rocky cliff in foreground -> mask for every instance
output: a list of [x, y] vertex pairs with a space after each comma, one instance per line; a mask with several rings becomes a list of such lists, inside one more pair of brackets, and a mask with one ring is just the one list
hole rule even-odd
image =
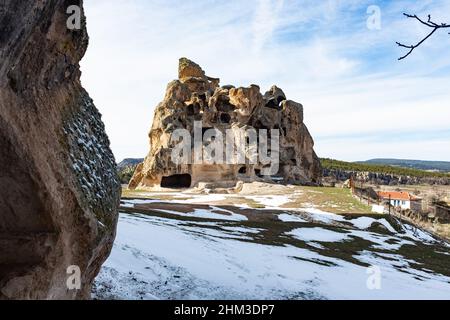
[[[196, 186], [200, 183], [207, 183], [210, 187], [221, 186], [233, 186], [239, 181], [274, 180], [280, 182], [306, 184], [316, 184], [320, 182], [321, 174], [320, 162], [313, 149], [314, 142], [303, 121], [303, 105], [287, 99], [281, 88], [274, 86], [263, 95], [256, 84], [249, 87], [219, 86], [220, 79], [208, 77], [201, 67], [186, 58], [181, 58], [179, 65], [179, 79], [169, 83], [164, 100], [156, 108], [153, 124], [149, 135], [151, 149], [143, 164], [139, 165], [129, 185], [130, 189], [164, 187], [186, 188]], [[268, 133], [268, 155], [273, 156], [275, 152], [270, 141], [275, 130], [279, 135], [279, 165], [275, 172], [271, 172], [270, 176], [265, 174], [268, 164], [263, 161], [252, 161], [248, 153], [244, 162], [220, 163], [214, 155], [208, 161], [196, 162], [194, 142], [189, 148], [187, 157], [189, 161], [179, 163], [173, 160], [173, 152], [176, 147], [174, 133], [178, 129], [185, 129], [191, 137], [196, 137], [195, 121], [202, 123], [200, 134], [203, 138], [204, 148], [210, 146], [217, 138], [206, 138], [209, 130], [214, 128], [224, 137], [230, 132], [242, 138], [241, 134], [242, 130], [253, 130], [259, 133], [266, 129]], [[251, 145], [249, 138], [235, 141], [235, 146], [244, 145]], [[259, 155], [264, 152], [259, 149]], [[225, 154], [221, 159], [227, 159]]]
[[[83, 14], [79, 30], [69, 30], [66, 23], [69, 16], [65, 13], [70, 5], [82, 5], [81, 1], [57, 0], [5, 0], [0, 2], [0, 207], [0, 299], [68, 299], [89, 297], [92, 282], [111, 249], [115, 234], [118, 215], [117, 211], [120, 195], [120, 185], [116, 174], [115, 163], [100, 115], [80, 83], [79, 62], [86, 50], [88, 41]], [[66, 282], [77, 288], [77, 267], [80, 271], [81, 290], [70, 290]]]

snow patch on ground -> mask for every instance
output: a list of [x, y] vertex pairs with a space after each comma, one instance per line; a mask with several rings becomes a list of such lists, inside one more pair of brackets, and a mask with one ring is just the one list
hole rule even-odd
[[358, 230], [352, 230], [351, 235], [374, 243], [372, 247], [391, 251], [395, 251], [399, 249], [403, 245], [413, 245], [413, 242], [397, 238], [379, 234], [371, 232], [367, 232]]
[[303, 228], [295, 229], [287, 233], [286, 234], [294, 237], [302, 241], [334, 242], [343, 241], [348, 239], [348, 233], [337, 232], [322, 228], [318, 227], [312, 228]]
[[405, 230], [406, 234], [406, 236], [410, 238], [410, 239], [417, 240], [427, 243], [432, 243], [436, 241], [436, 239], [430, 234], [422, 230], [410, 225], [404, 225], [403, 229]]
[[[244, 221], [248, 220], [246, 216], [232, 212], [232, 211], [212, 206], [211, 205], [211, 210], [201, 209], [196, 209], [192, 212], [187, 213], [173, 210], [169, 210], [156, 208], [152, 208], [153, 211], [174, 215], [182, 216], [187, 217], [194, 217], [199, 218], [219, 220], [232, 221]], [[155, 200], [148, 200], [134, 199], [132, 200], [122, 200], [121, 206], [125, 208], [133, 208], [137, 204], [142, 204], [161, 203], [161, 201]], [[217, 212], [223, 212], [226, 214], [215, 213]]]
[[353, 219], [352, 218], [351, 223], [356, 227], [360, 229], [366, 229], [370, 227], [375, 221], [375, 219], [368, 217], [358, 217], [360, 218]]
[[215, 213], [210, 210], [200, 209], [195, 209], [193, 212], [187, 213], [180, 212], [171, 210], [157, 209], [153, 209], [153, 210], [165, 213], [188, 217], [195, 217], [199, 218], [210, 219], [230, 221], [245, 221], [249, 219], [243, 215], [233, 213], [229, 215], [227, 214], [221, 214]]
[[[111, 255], [102, 269], [94, 285], [93, 297], [99, 299], [324, 299], [450, 299], [450, 277], [412, 269], [410, 263], [394, 252], [381, 254], [367, 251], [360, 252], [354, 257], [381, 270], [381, 286], [380, 290], [371, 290], [367, 285], [369, 275], [366, 267], [297, 246], [263, 244], [251, 238], [258, 236], [256, 228], [246, 228], [235, 221], [221, 222], [206, 222], [184, 221], [174, 219], [121, 213], [119, 220], [117, 236]], [[385, 249], [394, 250], [407, 241], [396, 238], [396, 243], [391, 243], [394, 238], [360, 230], [351, 230], [347, 233], [341, 233], [318, 227], [310, 228], [298, 228], [291, 231], [293, 236], [309, 241], [315, 251], [323, 247], [313, 241], [350, 241], [353, 236], [366, 239]], [[334, 215], [323, 215], [334, 221]]]
[[193, 195], [191, 199], [183, 200], [177, 200], [177, 202], [186, 203], [209, 203], [213, 202], [222, 201], [226, 199], [227, 198], [223, 195], [217, 194], [209, 194], [203, 195]]
[[383, 218], [381, 219], [376, 219], [369, 217], [360, 217], [355, 219], [349, 220], [353, 225], [359, 229], [367, 229], [371, 227], [374, 223], [378, 223], [383, 225], [388, 231], [392, 233], [396, 233], [396, 231], [387, 220]]
[[291, 202], [291, 200], [288, 196], [280, 195], [271, 195], [267, 196], [247, 196], [244, 198], [252, 200], [268, 208], [278, 208], [284, 204]]
[[319, 209], [310, 207], [312, 208], [303, 208], [300, 210], [307, 212], [313, 219], [313, 220], [329, 224], [329, 223], [336, 222], [341, 222], [346, 220], [343, 216], [323, 211]]
[[288, 214], [284, 213], [283, 214], [279, 214], [278, 217], [279, 220], [285, 222], [307, 222], [307, 221], [298, 216], [292, 214]]

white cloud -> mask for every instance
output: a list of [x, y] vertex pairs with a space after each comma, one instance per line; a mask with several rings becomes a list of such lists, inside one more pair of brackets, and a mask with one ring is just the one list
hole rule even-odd
[[273, 33], [277, 26], [278, 22], [278, 16], [283, 6], [283, 0], [259, 0], [258, 4], [253, 21], [254, 43], [254, 51], [259, 53], [263, 48], [267, 41], [271, 40]]
[[[382, 156], [381, 151], [386, 149], [386, 156], [401, 156], [415, 144], [403, 135], [405, 141], [377, 141], [370, 139], [356, 141], [348, 136], [362, 134], [376, 137], [385, 132], [428, 132], [445, 129], [450, 115], [448, 104], [450, 97], [447, 86], [450, 78], [447, 74], [435, 75], [450, 67], [450, 55], [444, 53], [449, 47], [442, 37], [432, 39], [406, 61], [399, 63], [395, 59], [403, 53], [395, 47], [395, 40], [417, 39], [424, 30], [400, 15], [403, 9], [422, 13], [431, 8], [437, 13], [450, 8], [448, 2], [397, 1], [382, 9], [383, 28], [379, 31], [370, 31], [365, 28], [367, 15], [365, 8], [359, 8], [361, 3], [369, 5], [369, 1], [299, 1], [285, 0], [190, 2], [170, 0], [113, 0], [85, 1], [89, 32], [91, 39], [87, 54], [82, 62], [83, 82], [101, 112], [117, 158], [144, 156], [148, 151], [148, 135], [155, 106], [163, 98], [166, 84], [177, 76], [178, 57], [187, 56], [202, 65], [210, 76], [221, 77], [222, 83], [246, 86], [252, 83], [260, 84], [263, 91], [275, 83], [283, 88], [289, 97], [304, 104], [307, 125], [315, 138], [319, 155], [344, 159], [358, 159]], [[436, 141], [431, 141], [414, 154], [418, 158], [450, 159], [450, 148], [442, 149], [448, 136]], [[341, 137], [332, 141], [329, 136]]]

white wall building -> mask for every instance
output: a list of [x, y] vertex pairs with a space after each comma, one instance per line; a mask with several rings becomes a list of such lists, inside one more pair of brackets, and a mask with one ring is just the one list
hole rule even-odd
[[387, 192], [380, 191], [378, 193], [378, 197], [384, 201], [390, 201], [391, 206], [405, 210], [409, 209], [415, 211], [420, 211], [422, 208], [422, 199], [414, 196], [407, 192]]

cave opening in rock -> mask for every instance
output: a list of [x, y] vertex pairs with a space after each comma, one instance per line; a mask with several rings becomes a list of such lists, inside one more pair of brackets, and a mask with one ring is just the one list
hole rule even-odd
[[282, 102], [286, 100], [285, 97], [279, 96], [277, 99], [277, 103], [281, 109]]
[[239, 174], [246, 174], [247, 172], [247, 168], [244, 166], [239, 169]]
[[226, 113], [222, 113], [220, 116], [220, 122], [224, 124], [229, 124], [231, 120], [231, 116], [230, 115]]
[[254, 172], [255, 170], [255, 175], [258, 177], [262, 178], [263, 176], [261, 173], [261, 169], [255, 169]]
[[163, 177], [161, 181], [161, 187], [166, 188], [182, 189], [186, 188], [190, 188], [191, 186], [192, 179], [190, 174], [175, 174], [177, 175], [165, 176]]
[[188, 116], [192, 116], [196, 115], [200, 113], [201, 107], [198, 103], [194, 103], [186, 106], [186, 112]]
[[281, 107], [281, 102], [284, 100], [280, 97], [278, 98], [273, 98], [271, 99], [266, 103], [265, 107], [278, 110], [281, 110], [282, 106]]
[[206, 93], [203, 93], [199, 95], [199, 99], [206, 103], [207, 102], [207, 98]]
[[230, 103], [229, 97], [222, 95], [220, 96], [219, 97], [217, 103], [217, 110], [223, 112], [230, 112], [234, 110], [235, 110], [236, 107]]
[[187, 115], [190, 116], [195, 115], [195, 112], [194, 105], [188, 105], [186, 109]]

